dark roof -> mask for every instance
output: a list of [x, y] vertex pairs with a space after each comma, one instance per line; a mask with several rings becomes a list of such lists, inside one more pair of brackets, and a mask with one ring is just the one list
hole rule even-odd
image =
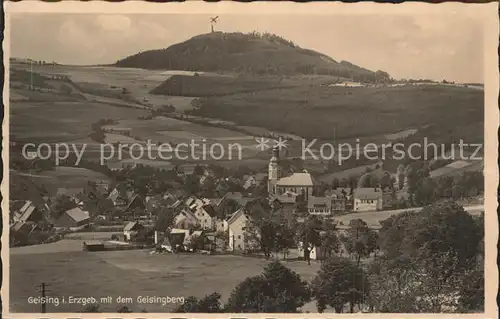
[[249, 203], [255, 200], [257, 198], [251, 197], [243, 197], [241, 198], [235, 198], [234, 200], [241, 206], [245, 206]]
[[126, 224], [124, 228], [124, 231], [129, 231], [144, 227], [139, 222], [135, 221], [131, 221]]
[[308, 209], [322, 209], [331, 210], [332, 204], [332, 199], [328, 197], [309, 197], [308, 202]]
[[215, 210], [212, 205], [208, 204], [204, 205], [202, 207], [207, 213], [210, 217], [215, 217], [217, 215]]
[[33, 213], [37, 208], [37, 206], [31, 201], [29, 200], [25, 202], [25, 203], [21, 208], [19, 212], [21, 215], [20, 220], [24, 222], [28, 221]]

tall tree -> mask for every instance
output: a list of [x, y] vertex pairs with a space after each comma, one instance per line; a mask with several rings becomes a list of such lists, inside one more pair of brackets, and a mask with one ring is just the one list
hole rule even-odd
[[157, 217], [155, 224], [155, 230], [160, 231], [165, 231], [169, 229], [173, 226], [176, 214], [175, 215], [175, 211], [171, 208], [163, 205], [160, 205], [153, 210], [153, 214]]
[[368, 227], [367, 223], [360, 219], [354, 219], [349, 222], [349, 227], [346, 231], [341, 237], [341, 240], [348, 253], [355, 257], [357, 266], [359, 266], [361, 258], [366, 258], [377, 249], [378, 233], [372, 229]]
[[265, 267], [263, 273], [257, 276], [247, 278], [235, 288], [231, 294], [227, 304], [227, 310], [230, 312], [264, 313], [281, 313], [279, 312], [289, 313], [298, 312], [300, 307], [310, 301], [310, 291], [307, 282], [302, 280], [298, 274], [284, 266], [278, 262], [272, 262]]
[[330, 258], [323, 262], [320, 269], [312, 282], [312, 289], [313, 295], [316, 299], [318, 312], [323, 312], [329, 306], [335, 309], [335, 313], [342, 313], [346, 304], [349, 304], [351, 312], [354, 312], [355, 305], [362, 303], [368, 294], [369, 286], [366, 275], [362, 269], [347, 259], [335, 257]]
[[[467, 282], [468, 274], [477, 269], [481, 269], [478, 265], [478, 258], [481, 254], [481, 243], [483, 236], [483, 228], [480, 221], [477, 221], [460, 206], [452, 202], [445, 202], [428, 206], [417, 212], [407, 212], [390, 218], [381, 222], [382, 227], [380, 231], [380, 247], [388, 265], [394, 261], [400, 262], [393, 269], [391, 275], [410, 278], [401, 283], [400, 291], [411, 292], [409, 301], [420, 300], [415, 311], [422, 312], [440, 312], [446, 309], [457, 309], [459, 305], [456, 299], [449, 296], [460, 296], [460, 292]], [[382, 288], [393, 285], [386, 274], [381, 276]], [[384, 265], [385, 270], [391, 268]]]

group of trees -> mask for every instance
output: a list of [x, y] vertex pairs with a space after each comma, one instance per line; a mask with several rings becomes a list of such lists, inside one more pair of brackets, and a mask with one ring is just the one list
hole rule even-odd
[[[191, 296], [174, 311], [180, 313], [290, 313], [301, 312], [307, 303], [315, 301], [318, 313], [331, 309], [337, 313], [348, 312], [432, 313], [443, 312], [465, 312], [482, 311], [484, 304], [484, 215], [474, 217], [452, 201], [428, 206], [418, 212], [408, 212], [393, 216], [382, 222], [379, 233], [369, 228], [363, 220], [353, 220], [343, 235], [333, 227], [331, 233], [324, 230], [317, 232], [319, 243], [332, 249], [310, 282], [306, 281], [297, 273], [278, 261], [268, 263], [261, 274], [246, 278], [233, 289], [226, 302], [221, 301], [221, 293], [215, 292], [200, 298]], [[312, 220], [302, 226], [299, 236], [308, 237], [317, 236], [309, 232], [323, 226]], [[339, 252], [342, 245], [349, 255], [344, 257]], [[87, 311], [99, 312], [95, 307]]]
[[427, 205], [437, 200], [444, 199], [450, 199], [457, 200], [472, 196], [478, 195], [484, 192], [484, 176], [482, 171], [464, 171], [457, 175], [447, 175], [435, 178], [430, 178], [430, 166], [428, 162], [416, 161], [405, 167], [404, 175], [407, 179], [407, 190], [409, 194], [409, 201], [411, 205], [418, 206], [422, 206]]
[[[394, 216], [382, 222], [380, 234], [371, 229], [361, 220], [353, 220], [345, 234], [331, 241], [335, 247], [342, 243], [352, 258], [344, 258], [335, 252], [324, 261], [314, 279], [308, 285], [297, 274], [276, 261], [269, 264], [261, 275], [247, 278], [233, 290], [226, 305], [222, 307], [217, 293], [217, 310], [232, 312], [298, 312], [303, 305], [314, 299], [319, 313], [330, 307], [337, 313], [346, 311], [393, 312], [460, 312], [481, 311], [484, 306], [484, 274], [482, 261], [484, 257], [484, 220], [482, 216], [473, 217], [452, 201], [429, 206], [418, 212], [409, 212]], [[380, 250], [379, 256], [367, 259], [372, 253]], [[188, 312], [184, 307], [180, 312]]]
[[426, 207], [418, 212], [409, 212], [394, 216], [382, 222], [380, 233], [380, 249], [383, 254], [370, 265], [370, 281], [373, 285], [370, 303], [372, 311], [389, 312], [430, 312], [483, 310], [484, 294], [484, 273], [482, 261], [484, 257], [484, 220], [482, 216], [474, 217], [465, 211], [463, 207], [452, 202], [445, 202]]

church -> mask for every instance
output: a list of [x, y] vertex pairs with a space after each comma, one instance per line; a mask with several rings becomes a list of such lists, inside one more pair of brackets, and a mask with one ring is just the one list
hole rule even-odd
[[296, 172], [285, 176], [285, 175], [280, 164], [280, 152], [278, 147], [274, 147], [272, 157], [270, 160], [268, 170], [268, 193], [271, 195], [281, 195], [285, 193], [293, 193], [302, 196], [303, 200], [307, 201], [309, 197], [317, 195], [316, 194], [319, 184], [310, 173], [304, 170], [303, 172]]

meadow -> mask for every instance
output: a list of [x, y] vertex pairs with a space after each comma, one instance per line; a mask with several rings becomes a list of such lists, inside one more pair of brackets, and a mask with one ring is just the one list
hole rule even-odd
[[[37, 173], [24, 173], [10, 170], [9, 174], [10, 182], [10, 195], [9, 199], [24, 199], [26, 196], [26, 188], [30, 191], [35, 191], [38, 189], [45, 189], [50, 195], [54, 196], [57, 192], [58, 188], [65, 188], [69, 189], [82, 188], [88, 185], [88, 181], [99, 182], [108, 182], [109, 180], [107, 176], [103, 174], [83, 168], [73, 167], [65, 167], [59, 166], [54, 168], [54, 170], [47, 170]], [[39, 193], [35, 196], [41, 196]]]
[[38, 103], [22, 102], [15, 102], [10, 104], [10, 133], [15, 139], [24, 141], [45, 143], [56, 142], [66, 142], [86, 138], [91, 132], [91, 124], [103, 118], [110, 118], [116, 120], [134, 118], [147, 115], [148, 111], [132, 108], [128, 108], [86, 101], [79, 102], [42, 102]]
[[473, 89], [439, 86], [412, 86], [372, 88], [367, 87], [355, 88], [310, 86], [305, 85], [292, 89], [286, 88], [269, 91], [262, 91], [208, 98], [201, 100], [199, 108], [195, 114], [201, 116], [210, 116], [238, 123], [239, 125], [264, 127], [271, 130], [281, 131], [309, 138], [332, 139], [334, 136], [339, 139], [378, 135], [385, 135], [406, 130], [410, 128], [416, 129], [433, 123], [443, 129], [455, 129], [460, 125], [470, 125], [482, 127], [483, 119], [483, 91]]
[[[192, 142], [196, 143], [200, 146], [195, 146], [195, 154], [202, 154], [202, 143], [209, 149], [210, 145], [217, 143], [224, 146], [224, 151], [226, 155], [231, 145], [240, 145], [242, 150], [242, 156], [246, 158], [256, 156], [260, 151], [255, 147], [256, 143], [254, 137], [249, 135], [223, 128], [208, 126], [167, 117], [159, 116], [151, 119], [128, 119], [119, 121], [116, 125], [105, 125], [104, 129], [108, 130], [117, 129], [131, 129], [130, 138], [126, 137], [121, 138], [124, 143], [131, 139], [141, 141], [144, 143], [148, 140], [155, 144], [173, 143], [174, 147], [182, 143], [189, 144]], [[214, 151], [216, 158], [219, 153]], [[179, 147], [179, 151], [186, 149]], [[234, 155], [237, 149], [235, 146]]]
[[[213, 292], [221, 292], [223, 301], [227, 300], [232, 289], [247, 277], [259, 274], [268, 262], [264, 259], [226, 255], [207, 256], [203, 255], [173, 255], [169, 254], [151, 255], [145, 250], [114, 251], [108, 252], [81, 252], [81, 240], [65, 240], [60, 242], [33, 247], [12, 248], [10, 259], [10, 279], [15, 285], [10, 285], [10, 300], [11, 312], [40, 312], [40, 305], [28, 304], [27, 299], [31, 296], [37, 296], [36, 285], [45, 282], [50, 285], [50, 296], [67, 297], [71, 296], [90, 297], [120, 296], [133, 298], [133, 303], [126, 306], [137, 312], [144, 309], [150, 312], [171, 312], [177, 305], [173, 304], [137, 304], [137, 296], [159, 296], [182, 297], [195, 296], [200, 297]], [[306, 280], [311, 280], [319, 268], [319, 263], [313, 262], [309, 267], [305, 261], [287, 261], [284, 265], [296, 271]], [[81, 305], [63, 304], [58, 307], [48, 305], [47, 312], [76, 312], [82, 309]], [[120, 305], [115, 302], [111, 304], [101, 304], [101, 310], [105, 312], [115, 312]], [[314, 302], [305, 307], [310, 311], [315, 311]], [[58, 245], [60, 251], [55, 253], [51, 245]], [[30, 248], [37, 251], [37, 255], [30, 253]], [[39, 253], [44, 250], [48, 252]]]
[[[186, 109], [191, 109], [191, 102], [193, 98], [178, 96], [171, 96], [171, 97], [155, 95], [148, 93], [176, 73], [167, 72], [159, 70], [147, 70], [131, 68], [121, 68], [105, 66], [94, 66], [34, 65], [32, 71], [43, 76], [61, 75], [68, 76], [75, 85], [82, 91], [90, 95], [139, 102], [154, 107], [160, 107], [164, 105], [175, 105], [178, 110], [182, 111]], [[10, 66], [17, 70], [24, 71], [28, 70], [29, 65], [23, 65], [15, 64]], [[128, 94], [122, 94], [123, 89], [127, 90]]]

